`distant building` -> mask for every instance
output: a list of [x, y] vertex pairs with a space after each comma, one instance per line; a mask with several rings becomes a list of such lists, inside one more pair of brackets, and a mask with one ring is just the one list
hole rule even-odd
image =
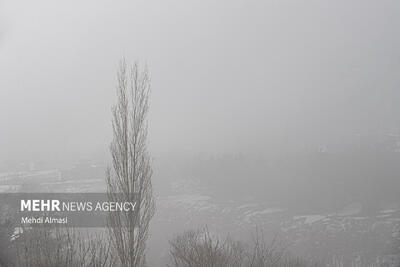
[[101, 179], [105, 178], [105, 171], [104, 167], [89, 163], [90, 162], [80, 162], [77, 164], [69, 169], [62, 170], [61, 173], [62, 180], [78, 180], [97, 179]]
[[384, 267], [399, 267], [400, 265], [400, 255], [386, 255], [382, 257], [379, 262], [379, 266]]
[[46, 170], [44, 171], [35, 171], [23, 173], [21, 173], [17, 176], [17, 180], [21, 181], [23, 183], [33, 183], [31, 182], [37, 183], [52, 182], [61, 181], [61, 172], [58, 170]]
[[370, 149], [381, 151], [394, 152], [400, 152], [400, 134], [390, 133], [377, 133], [373, 134], [356, 134], [355, 136], [357, 139], [358, 146], [359, 148]]

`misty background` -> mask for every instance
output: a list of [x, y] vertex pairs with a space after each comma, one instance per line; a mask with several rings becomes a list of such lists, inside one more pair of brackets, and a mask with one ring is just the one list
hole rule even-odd
[[[283, 217], [250, 219], [237, 203], [268, 205], [267, 215], [283, 209], [299, 214], [324, 214], [333, 212], [360, 217], [390, 210], [394, 212], [390, 218], [397, 222], [400, 217], [399, 179], [400, 169], [400, 37], [398, 30], [400, 23], [400, 1], [208, 1], [18, 1], [0, 0], [0, 171], [5, 173], [29, 168], [31, 163], [49, 169], [67, 169], [79, 162], [89, 161], [101, 166], [97, 176], [102, 178], [104, 168], [109, 161], [109, 145], [112, 139], [111, 120], [111, 106], [115, 101], [117, 67], [121, 57], [139, 61], [148, 66], [152, 79], [149, 120], [149, 149], [154, 161], [154, 188], [159, 199], [153, 237], [149, 244], [154, 254], [159, 253], [154, 236], [166, 240], [180, 226], [170, 226], [160, 231], [173, 216], [187, 222], [188, 212], [182, 212], [182, 219], [178, 209], [201, 210], [185, 227], [209, 224], [233, 231], [238, 226], [227, 227], [237, 216], [252, 225], [275, 220], [282, 225]], [[223, 214], [228, 204], [236, 207], [222, 221], [210, 219], [203, 213], [205, 205], [216, 214]], [[80, 172], [67, 171], [66, 178]]]
[[218, 154], [244, 152], [278, 153], [284, 150], [297, 150], [309, 147], [324, 146], [333, 147], [354, 142], [357, 134], [399, 133], [399, 96], [400, 38], [398, 32], [400, 5], [397, 1], [308, 1], [301, 3], [294, 1], [130, 1], [107, 1], [63, 2], [45, 1], [2, 1], [1, 2], [0, 33], [0, 86], [1, 160], [64, 159], [107, 154], [107, 146], [111, 139], [110, 120], [110, 107], [115, 98], [116, 68], [121, 56], [146, 62], [152, 73], [152, 92], [150, 122], [150, 144], [153, 155], [189, 153]]

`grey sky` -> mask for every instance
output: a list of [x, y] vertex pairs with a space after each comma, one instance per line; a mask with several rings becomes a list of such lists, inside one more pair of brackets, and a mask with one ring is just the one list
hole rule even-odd
[[62, 158], [66, 156], [87, 157], [107, 152], [111, 136], [110, 119], [110, 108], [114, 101], [117, 68], [119, 59], [123, 56], [130, 60], [138, 59], [149, 66], [153, 78], [150, 121], [150, 142], [152, 153], [185, 152], [217, 153], [277, 149], [282, 146], [341, 142], [350, 135], [360, 132], [398, 131], [400, 124], [400, 71], [400, 37], [398, 30], [400, 23], [400, 1], [394, 1], [193, 1], [21, 1], [1, 0], [0, 8], [0, 160], [9, 159]]

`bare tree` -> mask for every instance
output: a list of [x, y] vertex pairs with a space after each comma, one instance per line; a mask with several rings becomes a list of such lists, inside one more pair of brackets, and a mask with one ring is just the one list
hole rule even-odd
[[117, 101], [112, 110], [113, 140], [110, 147], [112, 159], [112, 168], [108, 168], [106, 176], [109, 201], [120, 201], [136, 202], [135, 213], [131, 212], [111, 213], [108, 219], [108, 229], [121, 266], [145, 266], [145, 251], [149, 225], [155, 210], [155, 203], [153, 195], [151, 182], [152, 170], [146, 142], [147, 136], [147, 117], [149, 105], [150, 81], [148, 70], [140, 71], [137, 62], [128, 69], [125, 60], [121, 60], [118, 74]]
[[235, 241], [228, 238], [223, 240], [216, 236], [212, 237], [207, 228], [200, 231], [189, 231], [179, 235], [170, 241], [170, 246], [171, 266], [178, 267], [312, 267], [310, 266], [318, 267], [323, 266], [320, 264], [302, 260], [292, 256], [287, 251], [286, 246], [279, 245], [275, 238], [269, 245], [265, 241], [263, 235], [260, 231], [257, 231], [254, 239], [253, 244], [249, 245], [240, 241]]
[[85, 235], [78, 231], [73, 229], [54, 227], [35, 226], [30, 229], [24, 229], [22, 233], [14, 241], [18, 257], [16, 257], [16, 266], [27, 267], [51, 267], [55, 266], [64, 267], [72, 266], [83, 267], [89, 266], [94, 267], [108, 267], [115, 266], [115, 257], [113, 257], [109, 240], [101, 233], [97, 234], [93, 233]]
[[212, 238], [212, 237], [207, 228], [201, 231], [187, 231], [173, 239], [170, 243], [171, 248], [170, 253], [172, 261], [172, 266], [179, 267], [226, 267], [230, 266], [235, 267], [241, 267], [244, 259], [244, 249], [241, 244], [237, 244], [237, 246], [231, 246], [232, 243], [227, 240], [222, 241], [218, 238]]

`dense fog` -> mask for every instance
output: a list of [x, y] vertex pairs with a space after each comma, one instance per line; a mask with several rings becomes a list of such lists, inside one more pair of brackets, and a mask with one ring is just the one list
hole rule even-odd
[[152, 179], [157, 202], [157, 210], [151, 225], [147, 259], [151, 266], [161, 266], [168, 257], [168, 241], [179, 231], [207, 226], [212, 231], [247, 240], [257, 225], [271, 239], [276, 235], [292, 245], [290, 251], [302, 257], [327, 260], [334, 256], [351, 261], [355, 259], [386, 262], [384, 256], [400, 255], [400, 49], [400, 1], [380, 1], [211, 1], [19, 1], [1, 0], [0, 5], [0, 167], [1, 192], [10, 188], [9, 176], [21, 187], [61, 190], [62, 186], [46, 180], [54, 175], [64, 181], [74, 181], [68, 188], [104, 188], [105, 171], [111, 160], [109, 148], [113, 137], [111, 107], [116, 102], [117, 72], [121, 57], [147, 68], [151, 77], [147, 142], [154, 172]]

